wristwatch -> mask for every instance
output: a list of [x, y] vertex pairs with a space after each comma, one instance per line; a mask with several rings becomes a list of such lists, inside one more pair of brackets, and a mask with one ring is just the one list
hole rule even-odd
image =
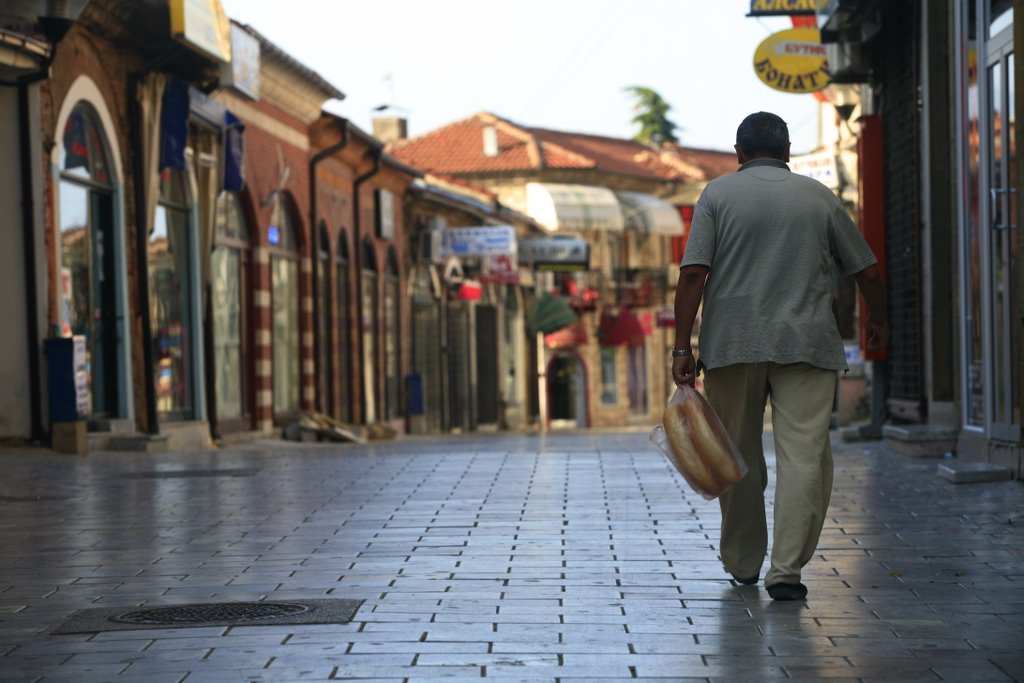
[[685, 348], [673, 347], [671, 353], [673, 358], [689, 356], [692, 355], [692, 350], [689, 348]]

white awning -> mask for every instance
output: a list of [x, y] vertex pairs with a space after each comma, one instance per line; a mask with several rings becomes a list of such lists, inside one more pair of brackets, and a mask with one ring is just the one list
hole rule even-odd
[[646, 193], [624, 192], [615, 193], [621, 204], [626, 227], [641, 233], [674, 236], [681, 236], [684, 232], [684, 224], [677, 208], [662, 199]]
[[543, 226], [551, 231], [566, 230], [624, 230], [624, 225], [622, 211], [614, 193], [606, 187], [585, 185], [542, 183], [529, 182], [526, 186], [526, 213]]

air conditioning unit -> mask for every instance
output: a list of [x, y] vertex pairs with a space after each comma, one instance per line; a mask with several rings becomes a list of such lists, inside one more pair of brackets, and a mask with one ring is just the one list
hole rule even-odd
[[444, 260], [441, 255], [441, 239], [442, 235], [441, 230], [431, 229], [418, 233], [418, 241], [417, 258], [422, 263], [443, 264]]

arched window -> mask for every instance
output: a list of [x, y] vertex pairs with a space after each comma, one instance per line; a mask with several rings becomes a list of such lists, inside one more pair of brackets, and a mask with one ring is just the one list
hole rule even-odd
[[319, 411], [329, 414], [333, 414], [333, 369], [332, 365], [333, 349], [332, 333], [333, 299], [331, 295], [331, 277], [330, 240], [326, 224], [321, 221], [318, 227], [317, 278], [318, 313], [317, 326], [317, 403]]
[[298, 242], [295, 222], [286, 195], [279, 191], [275, 196], [271, 220], [268, 230], [268, 241], [271, 258], [271, 279], [273, 322], [272, 329], [273, 383], [273, 403], [275, 416], [285, 416], [297, 412], [300, 406], [301, 364], [301, 353], [299, 319], [299, 271]]
[[249, 358], [248, 339], [249, 329], [247, 301], [250, 287], [248, 258], [250, 234], [239, 196], [233, 192], [224, 192], [217, 198], [214, 248], [211, 257], [211, 278], [213, 342], [213, 361], [215, 372], [215, 403], [217, 419], [222, 428], [232, 421], [240, 421], [239, 427], [248, 426], [249, 404], [249, 378], [245, 362]]
[[378, 420], [376, 378], [377, 374], [376, 354], [377, 350], [377, 306], [378, 302], [377, 289], [377, 270], [375, 250], [370, 238], [364, 238], [362, 246], [361, 299], [360, 316], [363, 374], [363, 394], [365, 405], [364, 420], [367, 425]]
[[160, 172], [160, 195], [148, 244], [148, 276], [157, 412], [163, 420], [186, 420], [195, 417], [196, 382], [195, 369], [196, 350], [193, 342], [196, 322], [193, 313], [194, 261], [192, 257], [194, 248], [189, 196], [185, 172], [167, 168]]
[[338, 400], [339, 404], [339, 416], [341, 420], [351, 422], [353, 418], [351, 401], [352, 371], [352, 360], [351, 326], [352, 322], [351, 303], [351, 277], [348, 245], [345, 232], [340, 230], [335, 251], [335, 264], [337, 287], [338, 341], [338, 361], [341, 384]]
[[389, 248], [383, 296], [383, 328], [385, 399], [385, 415], [388, 420], [397, 419], [400, 415], [399, 389], [400, 385], [399, 341], [400, 329], [399, 283], [398, 265], [395, 250]]
[[95, 109], [89, 103], [81, 102], [74, 107], [65, 125], [61, 140], [61, 169], [58, 189], [60, 242], [59, 286], [61, 307], [60, 322], [64, 334], [84, 335], [86, 342], [86, 363], [88, 378], [88, 412], [95, 417], [116, 416], [122, 413], [118, 393], [118, 340], [117, 297], [118, 271], [116, 264], [113, 188], [108, 150]]

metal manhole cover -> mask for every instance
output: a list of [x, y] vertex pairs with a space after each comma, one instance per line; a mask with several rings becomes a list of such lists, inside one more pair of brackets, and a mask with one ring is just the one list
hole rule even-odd
[[175, 626], [189, 624], [202, 624], [226, 621], [237, 623], [250, 622], [256, 620], [296, 615], [310, 610], [311, 606], [294, 603], [274, 603], [242, 602], [240, 603], [224, 603], [185, 605], [133, 611], [108, 617], [112, 621], [119, 623]]
[[130, 605], [113, 606], [80, 610], [71, 615], [65, 622], [50, 632], [54, 635], [147, 629], [181, 629], [214, 626], [253, 626], [320, 624], [343, 624], [351, 621], [362, 604], [363, 600], [328, 598], [305, 598], [301, 600], [277, 601], [244, 601], [217, 603], [150, 606]]

